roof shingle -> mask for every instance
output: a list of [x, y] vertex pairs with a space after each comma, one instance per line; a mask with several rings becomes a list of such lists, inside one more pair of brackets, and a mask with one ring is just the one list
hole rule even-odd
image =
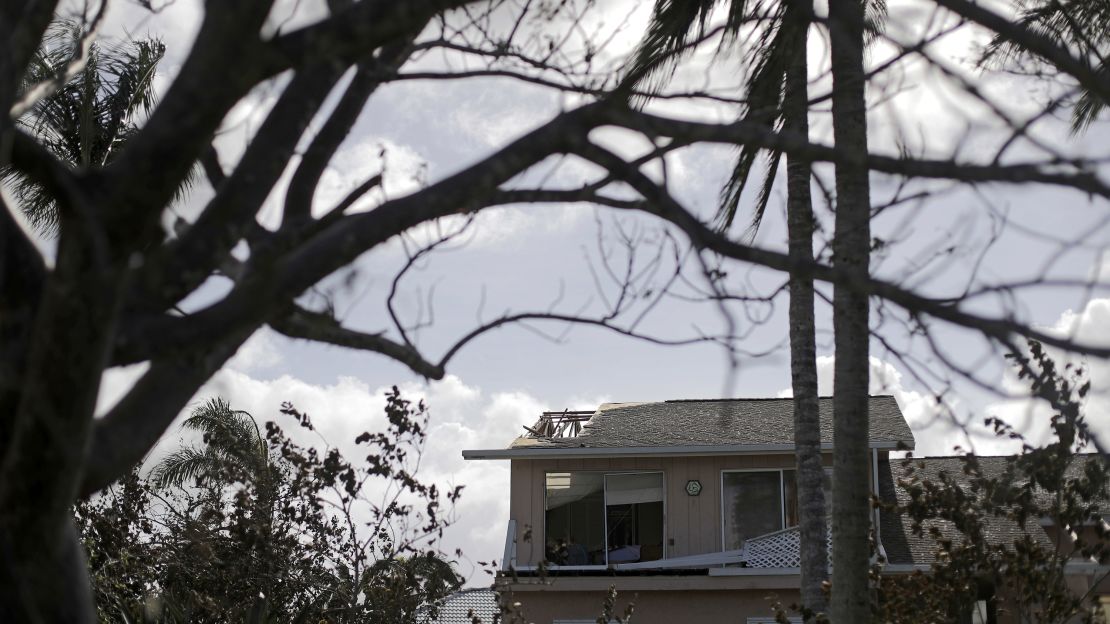
[[[609, 403], [601, 405], [576, 437], [551, 439], [530, 437], [520, 437], [509, 448], [591, 448], [735, 445], [793, 445], [793, 400], [789, 398], [755, 399], [682, 400], [647, 403]], [[870, 442], [901, 442], [913, 448], [913, 436], [893, 396], [870, 396]], [[824, 397], [819, 400], [823, 444], [832, 444], [832, 398]]]
[[421, 624], [472, 624], [474, 616], [480, 619], [483, 623], [493, 623], [499, 611], [497, 594], [492, 590], [484, 588], [475, 589], [463, 589], [448, 596], [439, 604], [437, 617], [432, 618], [430, 611], [426, 610], [417, 618]]
[[[926, 531], [923, 535], [914, 535], [911, 529], [911, 521], [908, 517], [883, 509], [880, 520], [880, 535], [890, 563], [901, 564], [929, 564], [934, 562], [938, 544]], [[1034, 520], [1027, 521], [1024, 526], [1005, 518], [990, 516], [985, 519], [985, 532], [990, 543], [1003, 545], [1011, 544], [1027, 535], [1048, 548], [1052, 543], [1043, 528]], [[902, 459], [879, 462], [879, 495], [881, 500], [906, 505], [909, 501], [909, 494], [896, 483], [901, 479], [910, 477]], [[943, 471], [960, 482], [965, 475], [963, 459], [959, 456], [918, 458], [910, 459], [916, 478], [937, 481]], [[995, 477], [1001, 474], [1009, 458], [1005, 456], [982, 456], [977, 458], [984, 476]], [[935, 520], [926, 524], [926, 528], [933, 526], [938, 527], [943, 539], [957, 541], [963, 536], [951, 521]], [[1072, 465], [1081, 471], [1081, 462]]]

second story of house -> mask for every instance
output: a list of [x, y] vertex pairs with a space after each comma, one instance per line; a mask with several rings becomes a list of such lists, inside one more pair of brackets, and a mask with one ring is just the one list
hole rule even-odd
[[[787, 399], [682, 400], [646, 403], [607, 403], [592, 412], [546, 412], [506, 448], [463, 451], [470, 460], [506, 460], [511, 462], [510, 521], [506, 544], [506, 565], [524, 571], [545, 562], [554, 566], [587, 570], [609, 568], [645, 569], [685, 565], [727, 563], [729, 556], [760, 557], [752, 545], [766, 543], [767, 567], [790, 567], [773, 554], [792, 551], [779, 545], [796, 538], [797, 504], [793, 434], [793, 400]], [[873, 396], [869, 404], [872, 485], [878, 481], [880, 463], [886, 466], [890, 451], [913, 447], [913, 437], [893, 396]], [[820, 399], [826, 497], [831, 503], [832, 463], [832, 399]]]

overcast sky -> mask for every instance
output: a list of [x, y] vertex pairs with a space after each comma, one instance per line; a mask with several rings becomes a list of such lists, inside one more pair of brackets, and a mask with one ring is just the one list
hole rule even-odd
[[[431, 408], [432, 426], [420, 473], [425, 479], [466, 486], [444, 549], [463, 549], [462, 573], [472, 575], [476, 562], [500, 558], [507, 517], [507, 463], [461, 461], [462, 449], [503, 447], [543, 410], [592, 409], [601, 402], [781, 395], [789, 392], [784, 296], [770, 305], [755, 306], [736, 318], [748, 354], [730, 368], [725, 352], [712, 344], [667, 348], [593, 329], [542, 325], [546, 338], [527, 328], [506, 328], [479, 338], [451, 362], [447, 379], [428, 384], [400, 365], [379, 356], [292, 341], [262, 329], [196, 397], [195, 402], [218, 394], [261, 420], [282, 420], [277, 407], [285, 400], [310, 413], [325, 437], [337, 444], [380, 422], [384, 388], [397, 384], [410, 396], [425, 396]], [[600, 310], [605, 296], [590, 274], [601, 266], [602, 248], [625, 260], [615, 241], [618, 228], [643, 235], [644, 261], [663, 231], [658, 221], [579, 206], [542, 209], [504, 208], [481, 215], [459, 243], [421, 263], [401, 284], [396, 309], [406, 319], [434, 310], [434, 325], [419, 333], [420, 345], [435, 357], [475, 324], [509, 310]], [[963, 290], [973, 265], [984, 281], [1051, 275], [1083, 279], [1101, 275], [1106, 241], [1105, 204], [1070, 191], [994, 186], [949, 191], [922, 204], [909, 204], [884, 212], [874, 223], [875, 234], [891, 245], [875, 259], [876, 274], [892, 279], [915, 274], [914, 286], [929, 294], [954, 294]], [[327, 175], [318, 200], [323, 205], [385, 166], [385, 195], [395, 197], [454, 171], [573, 104], [573, 99], [506, 78], [458, 81], [408, 81], [376, 93]], [[970, 158], [998, 146], [998, 121], [920, 60], [881, 76], [871, 96], [888, 95], [871, 115], [872, 149], [894, 153], [899, 147], [944, 156], [958, 147]], [[931, 399], [951, 374], [918, 342], [893, 325], [878, 330], [939, 375], [926, 386], [875, 341], [872, 352], [872, 392], [894, 393], [915, 432], [919, 454], [940, 454], [968, 441], [936, 411]], [[350, 326], [373, 331], [390, 327], [383, 303], [404, 257], [400, 243], [372, 252], [328, 285], [341, 316]], [[1084, 291], [1036, 291], [1015, 303], [1021, 318], [1095, 342], [1110, 342], [1110, 300], [1097, 288]], [[104, 34], [161, 37], [168, 47], [160, 84], [165, 87], [188, 50], [199, 19], [198, 1], [176, 0], [156, 16], [117, 2]], [[685, 149], [668, 160], [669, 185], [676, 196], [698, 214], [710, 215], [733, 160], [729, 148]], [[930, 48], [955, 74], [975, 78], [1016, 116], [1034, 109], [1041, 95], [1023, 78], [996, 76], [986, 79], [970, 65], [985, 36], [965, 28]], [[945, 399], [961, 419], [999, 413], [1033, 434], [1044, 430], [1044, 419], [1028, 401], [1003, 399], [996, 391], [957, 380]], [[669, 299], [647, 316], [642, 329], [672, 339], [720, 329], [723, 321], [715, 306]], [[969, 332], [938, 327], [937, 335], [950, 360], [978, 371], [998, 393], [1022, 392], [1003, 365]], [[217, 143], [224, 163], [230, 166], [276, 94], [279, 84], [256, 92], [235, 109]], [[597, 22], [618, 32], [602, 60], [621, 58], [638, 37], [646, 15], [626, 0], [604, 4]], [[680, 68], [676, 80], [690, 84], [735, 85], [737, 67], [704, 53]], [[1088, 361], [1095, 392], [1087, 408], [1096, 429], [1106, 432], [1110, 365]], [[888, 32], [908, 39], [924, 21], [922, 3], [892, 1]], [[772, 293], [783, 278], [767, 271], [731, 265], [729, 277], [755, 295]], [[831, 314], [827, 304], [818, 303], [821, 392], [831, 391]], [[784, 248], [783, 200], [779, 189], [756, 241], [776, 249]], [[585, 165], [562, 161], [545, 163], [540, 173], [573, 185], [591, 172]], [[1099, 125], [1066, 146], [1074, 153], [1105, 155], [1106, 128]], [[116, 400], [141, 368], [109, 372], [101, 398], [102, 410]], [[682, 116], [731, 116], [728, 110], [670, 104], [660, 110]], [[1066, 121], [1048, 121], [1039, 133], [1059, 145], [1067, 138]], [[199, 187], [177, 211], [189, 219], [211, 192]], [[873, 203], [887, 201], [896, 188], [888, 178], [874, 176]], [[616, 132], [602, 139], [628, 154], [646, 147]], [[814, 41], [809, 52], [815, 78], [825, 65], [823, 42]], [[814, 114], [814, 137], [829, 137], [828, 111]], [[222, 292], [216, 281], [188, 303], [196, 308]], [[1002, 452], [1006, 446], [991, 439], [973, 440], [980, 452]], [[871, 53], [871, 63], [880, 64], [891, 48], [880, 43]], [[274, 19], [287, 29], [314, 16], [300, 13], [290, 20]], [[1021, 141], [1011, 159], [1035, 153]], [[1010, 220], [1003, 232], [995, 231], [1001, 214]], [[161, 448], [178, 443], [175, 429]], [[816, 80], [813, 91], [827, 89], [827, 80]], [[933, 254], [949, 246], [954, 250], [938, 259]], [[1046, 233], [1069, 244], [1044, 241]]]

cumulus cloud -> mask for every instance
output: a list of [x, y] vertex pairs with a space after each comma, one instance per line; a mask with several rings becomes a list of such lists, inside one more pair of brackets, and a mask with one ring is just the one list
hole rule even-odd
[[275, 333], [267, 327], [263, 327], [254, 333], [240, 348], [227, 365], [229, 368], [240, 371], [260, 371], [270, 369], [282, 363], [284, 359], [278, 345]]

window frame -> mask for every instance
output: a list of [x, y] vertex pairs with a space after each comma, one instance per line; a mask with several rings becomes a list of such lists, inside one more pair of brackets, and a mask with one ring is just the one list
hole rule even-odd
[[[728, 473], [779, 472], [780, 509], [782, 530], [792, 527], [786, 527], [786, 505], [784, 472], [788, 471], [797, 472], [796, 467], [784, 467], [772, 468], [750, 468], [724, 469], [720, 470], [718, 499], [720, 534], [720, 546], [721, 552], [728, 552], [726, 548], [725, 521], [724, 475]], [[831, 487], [833, 472], [832, 466], [824, 465], [823, 469], [826, 479]], [[826, 516], [831, 517], [831, 509], [826, 509]], [[795, 488], [797, 488], [797, 477], [795, 473]]]
[[719, 488], [719, 519], [721, 552], [729, 552], [726, 548], [725, 517], [724, 479], [726, 474], [731, 473], [778, 473], [779, 479], [780, 509], [780, 531], [785, 528], [786, 521], [785, 482], [783, 472], [787, 470], [794, 470], [794, 468], [745, 468], [741, 469], [720, 469]]
[[548, 563], [548, 567], [552, 569], [603, 570], [611, 567], [608, 561], [609, 549], [608, 539], [609, 533], [608, 527], [607, 500], [608, 493], [606, 476], [615, 475], [646, 474], [658, 474], [662, 476], [663, 506], [663, 551], [662, 558], [657, 561], [665, 561], [668, 557], [668, 492], [666, 471], [661, 469], [627, 469], [623, 470], [569, 469], [544, 469], [542, 473], [543, 505], [542, 530], [542, 543], [546, 543], [547, 537], [547, 479], [549, 474], [576, 473], [593, 473], [602, 475], [602, 522], [604, 537], [605, 564], [575, 565], [561, 565]]

